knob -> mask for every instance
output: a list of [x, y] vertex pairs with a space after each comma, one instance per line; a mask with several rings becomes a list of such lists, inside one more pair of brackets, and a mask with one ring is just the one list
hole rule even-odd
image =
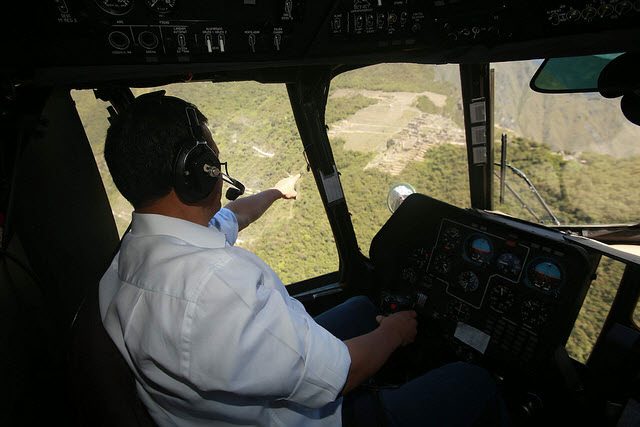
[[108, 35], [108, 40], [112, 47], [119, 50], [124, 50], [128, 48], [130, 44], [130, 41], [126, 34], [119, 31], [113, 31]]
[[146, 49], [152, 50], [156, 48], [158, 44], [158, 40], [157, 36], [153, 33], [149, 31], [144, 31], [139, 34], [138, 39], [139, 44]]
[[256, 39], [256, 38], [255, 34], [252, 33], [248, 35], [248, 43], [250, 47], [252, 52], [255, 53]]

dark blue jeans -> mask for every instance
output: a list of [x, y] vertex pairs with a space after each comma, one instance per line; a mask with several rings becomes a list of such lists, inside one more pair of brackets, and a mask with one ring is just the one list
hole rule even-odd
[[[348, 426], [422, 426], [426, 425], [441, 426], [505, 426], [510, 425], [506, 408], [495, 382], [489, 373], [482, 368], [465, 363], [458, 362], [449, 364], [429, 372], [395, 389], [383, 389], [379, 393], [365, 389], [357, 389], [345, 395], [343, 403], [343, 425]], [[367, 297], [352, 298], [320, 315], [315, 318], [316, 322], [324, 327], [341, 340], [345, 340], [368, 333], [379, 326], [375, 318], [378, 313], [376, 308]]]

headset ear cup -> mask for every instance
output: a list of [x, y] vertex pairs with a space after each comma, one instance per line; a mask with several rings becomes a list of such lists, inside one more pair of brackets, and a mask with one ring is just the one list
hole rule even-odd
[[174, 169], [174, 189], [182, 201], [189, 204], [193, 204], [205, 199], [212, 193], [219, 178], [210, 176], [205, 170], [205, 165], [213, 166], [220, 169], [220, 162], [214, 151], [205, 142], [200, 142], [193, 146], [183, 145], [180, 150], [176, 158]]

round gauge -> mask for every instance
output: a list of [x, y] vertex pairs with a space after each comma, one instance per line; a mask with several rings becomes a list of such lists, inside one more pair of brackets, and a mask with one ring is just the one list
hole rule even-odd
[[496, 285], [492, 290], [490, 296], [490, 307], [494, 310], [500, 313], [504, 313], [508, 311], [512, 306], [514, 302], [514, 294], [512, 290], [508, 287], [504, 285]]
[[452, 250], [457, 247], [461, 239], [462, 235], [460, 230], [456, 227], [448, 227], [442, 234], [441, 238], [442, 242], [442, 246], [447, 250]]
[[174, 9], [176, 4], [176, 0], [145, 0], [145, 4], [152, 10], [158, 14], [161, 15], [169, 13]]
[[108, 13], [114, 15], [122, 15], [128, 13], [131, 9], [133, 5], [133, 0], [95, 0], [96, 4], [103, 10]]
[[409, 257], [410, 264], [420, 270], [426, 269], [428, 261], [429, 254], [426, 249], [420, 248], [412, 252]]
[[496, 262], [497, 268], [499, 273], [509, 278], [517, 279], [520, 273], [521, 269], [521, 263], [520, 258], [515, 255], [511, 253], [502, 253], [498, 258]]
[[468, 240], [467, 249], [467, 255], [471, 261], [485, 264], [489, 263], [493, 253], [492, 245], [489, 239], [481, 235], [477, 235]]
[[524, 325], [529, 327], [535, 329], [543, 325], [547, 320], [548, 316], [548, 312], [547, 308], [543, 303], [538, 300], [534, 299], [528, 299], [523, 302], [522, 307], [522, 318]]
[[418, 275], [414, 268], [409, 267], [405, 267], [402, 271], [401, 275], [403, 280], [411, 284], [415, 283], [418, 277]]
[[460, 274], [457, 279], [456, 284], [466, 292], [472, 292], [476, 290], [479, 286], [479, 280], [477, 276], [474, 272], [470, 271], [465, 271]]
[[452, 264], [452, 260], [451, 256], [445, 253], [439, 253], [434, 257], [433, 262], [433, 267], [436, 272], [443, 274], [447, 274], [451, 270]]
[[528, 268], [528, 278], [529, 282], [532, 286], [548, 293], [557, 293], [563, 284], [564, 276], [561, 267], [554, 260], [545, 258], [538, 258], [531, 263]]
[[471, 312], [470, 306], [460, 301], [452, 301], [449, 305], [449, 314], [455, 319], [460, 321], [464, 321], [468, 320], [469, 316], [470, 316]]

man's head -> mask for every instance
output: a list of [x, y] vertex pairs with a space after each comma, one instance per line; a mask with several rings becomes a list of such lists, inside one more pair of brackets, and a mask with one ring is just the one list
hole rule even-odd
[[[105, 147], [105, 158], [115, 184], [126, 199], [138, 210], [146, 207], [155, 201], [169, 194], [175, 185], [175, 166], [178, 155], [184, 146], [194, 144], [194, 133], [187, 115], [187, 109], [193, 109], [198, 122], [203, 126], [201, 134], [217, 156], [218, 150], [205, 125], [207, 119], [195, 106], [178, 98], [163, 95], [162, 91], [138, 97], [130, 106], [116, 117], [107, 132]], [[221, 192], [222, 182], [215, 186], [216, 193]]]

